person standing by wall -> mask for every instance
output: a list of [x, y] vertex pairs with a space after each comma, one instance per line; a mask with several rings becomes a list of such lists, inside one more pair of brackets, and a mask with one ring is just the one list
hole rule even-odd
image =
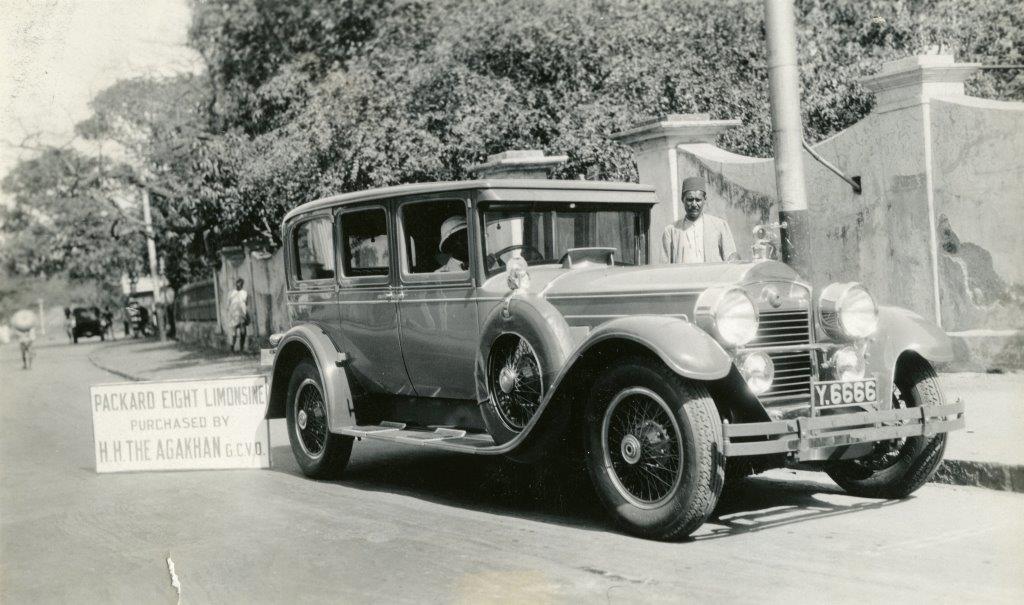
[[244, 287], [244, 280], [240, 278], [235, 281], [235, 290], [230, 293], [227, 300], [229, 326], [231, 326], [232, 332], [231, 350], [235, 351], [236, 340], [238, 343], [238, 352], [243, 352], [245, 349], [245, 343], [249, 318], [247, 304], [248, 294]]
[[685, 217], [666, 227], [663, 233], [663, 263], [709, 263], [739, 260], [731, 230], [726, 222], [721, 218], [704, 213], [706, 198], [706, 183], [702, 177], [688, 177], [683, 181], [681, 196]]

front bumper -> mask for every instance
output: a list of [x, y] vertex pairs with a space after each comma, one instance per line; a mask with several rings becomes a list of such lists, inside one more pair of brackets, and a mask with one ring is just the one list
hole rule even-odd
[[818, 416], [776, 421], [724, 425], [724, 452], [727, 457], [779, 454], [791, 454], [796, 461], [809, 461], [835, 458], [837, 452], [859, 444], [918, 436], [929, 436], [964, 428], [964, 403], [959, 400], [953, 404]]

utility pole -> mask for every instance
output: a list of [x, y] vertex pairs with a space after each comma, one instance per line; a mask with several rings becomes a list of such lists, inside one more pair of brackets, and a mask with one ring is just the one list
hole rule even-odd
[[43, 298], [38, 298], [37, 301], [39, 313], [39, 323], [40, 327], [41, 335], [46, 335], [46, 324], [44, 310], [44, 302]]
[[782, 258], [806, 279], [811, 278], [811, 260], [809, 252], [809, 228], [807, 216], [808, 207], [802, 155], [803, 137], [800, 110], [799, 83], [799, 68], [797, 58], [793, 0], [764, 0], [764, 4], [768, 49], [768, 64], [771, 114], [777, 193], [780, 204], [780, 221], [786, 225], [782, 230]]
[[142, 188], [144, 221], [147, 245], [149, 268], [152, 284], [154, 300], [153, 313], [155, 318], [160, 341], [166, 341], [166, 337], [163, 324], [163, 319], [160, 313], [160, 308], [162, 300], [162, 289], [159, 281], [157, 257], [150, 205], [150, 195], [148, 189]]

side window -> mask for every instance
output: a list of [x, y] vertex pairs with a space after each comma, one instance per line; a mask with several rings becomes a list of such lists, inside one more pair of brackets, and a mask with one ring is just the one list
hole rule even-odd
[[373, 276], [386, 276], [389, 272], [390, 254], [388, 244], [387, 217], [384, 208], [370, 208], [341, 214], [339, 220], [342, 248], [343, 274], [348, 277]]
[[303, 280], [329, 279], [335, 277], [335, 268], [334, 247], [331, 223], [329, 219], [314, 219], [300, 224], [296, 227], [293, 238], [294, 246], [295, 270], [296, 279]]
[[469, 268], [469, 245], [465, 203], [459, 200], [415, 202], [402, 206], [401, 214], [406, 256], [405, 263], [406, 270], [411, 274], [452, 273], [466, 272]]

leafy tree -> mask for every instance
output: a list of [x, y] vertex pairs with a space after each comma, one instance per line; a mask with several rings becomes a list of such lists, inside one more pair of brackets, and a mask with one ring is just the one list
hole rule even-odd
[[3, 190], [13, 196], [13, 204], [0, 208], [0, 231], [3, 235], [3, 247], [0, 251], [0, 259], [6, 271], [16, 275], [49, 276], [63, 273], [74, 280], [92, 280], [112, 286], [117, 283], [123, 270], [132, 266], [139, 239], [133, 229], [118, 229], [118, 223], [133, 218], [119, 187], [119, 176], [125, 172], [124, 167], [101, 157], [88, 156], [70, 149], [49, 149], [32, 159], [20, 162], [2, 181]]
[[[167, 251], [169, 277], [175, 286], [208, 269], [219, 247], [256, 238], [277, 242], [279, 219], [292, 207], [319, 196], [398, 183], [468, 178], [470, 166], [490, 154], [512, 148], [537, 148], [570, 156], [556, 177], [636, 180], [632, 152], [608, 137], [648, 117], [670, 113], [709, 112], [713, 118], [739, 118], [743, 125], [723, 136], [718, 144], [734, 152], [761, 157], [772, 155], [762, 4], [759, 0], [577, 0], [308, 0], [288, 3], [271, 0], [195, 0], [190, 42], [207, 63], [205, 74], [164, 80], [133, 80], [116, 84], [94, 100], [95, 116], [79, 128], [90, 138], [118, 141], [128, 168], [122, 184], [152, 190], [161, 249]], [[802, 107], [806, 138], [816, 142], [864, 118], [874, 99], [858, 82], [889, 60], [938, 47], [966, 62], [1024, 63], [1024, 14], [1013, 0], [796, 0], [802, 84]], [[1024, 81], [1018, 71], [984, 71], [967, 82], [967, 93], [997, 99], [1024, 99]]]

